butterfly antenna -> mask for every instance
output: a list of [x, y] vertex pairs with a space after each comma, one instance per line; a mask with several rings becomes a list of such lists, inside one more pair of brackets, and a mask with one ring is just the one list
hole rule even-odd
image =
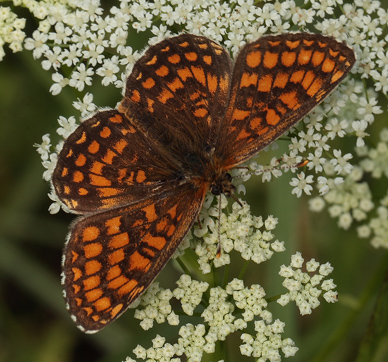
[[[233, 176], [236, 178], [243, 177], [250, 174], [251, 175], [258, 175], [275, 170], [286, 170], [304, 167], [305, 166], [309, 163], [309, 160], [302, 160], [302, 161], [293, 165], [289, 165], [285, 164], [275, 166], [260, 170], [248, 172], [244, 174]], [[232, 198], [241, 205], [241, 204], [236, 198], [231, 195]], [[246, 167], [237, 167], [235, 168], [248, 169], [247, 167]]]
[[222, 194], [220, 194], [219, 197], [219, 202], [218, 219], [218, 243], [216, 257], [219, 258], [220, 258], [221, 254], [221, 241], [220, 234], [221, 216], [221, 200]]

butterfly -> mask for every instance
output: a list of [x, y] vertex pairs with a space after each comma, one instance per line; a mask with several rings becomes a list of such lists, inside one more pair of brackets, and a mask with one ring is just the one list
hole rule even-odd
[[120, 316], [147, 288], [166, 264], [196, 220], [207, 192], [217, 195], [231, 196], [235, 189], [229, 171], [258, 153], [291, 128], [326, 97], [344, 78], [355, 63], [355, 53], [346, 45], [323, 35], [303, 33], [288, 33], [265, 36], [244, 46], [234, 62], [223, 47], [203, 36], [184, 34], [166, 39], [150, 47], [136, 63], [127, 80], [124, 98], [116, 109], [101, 110], [86, 120], [67, 138], [59, 155], [52, 179], [54, 189], [59, 199], [73, 212], [81, 215], [71, 227], [63, 258], [63, 283], [66, 302], [73, 319], [80, 329], [88, 333], [97, 332]]

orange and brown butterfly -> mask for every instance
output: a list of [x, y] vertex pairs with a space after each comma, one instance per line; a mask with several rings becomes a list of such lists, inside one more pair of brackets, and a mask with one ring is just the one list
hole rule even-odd
[[98, 331], [117, 318], [143, 293], [165, 265], [190, 229], [197, 218], [206, 193], [231, 195], [235, 189], [228, 171], [255, 155], [293, 126], [317, 105], [343, 80], [355, 62], [354, 52], [344, 44], [318, 34], [290, 33], [273, 36], [266, 36], [244, 46], [234, 63], [224, 48], [206, 37], [184, 34], [164, 40], [148, 49], [135, 65], [127, 80], [125, 95], [117, 109], [100, 111], [83, 122], [67, 139], [59, 155], [52, 181], [59, 199], [73, 212], [82, 215], [73, 225], [64, 251], [63, 266], [63, 281], [66, 301], [72, 317], [79, 328], [89, 333]]

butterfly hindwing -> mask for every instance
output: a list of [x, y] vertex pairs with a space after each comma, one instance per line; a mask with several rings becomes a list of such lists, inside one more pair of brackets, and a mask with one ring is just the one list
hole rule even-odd
[[156, 196], [125, 206], [80, 218], [72, 228], [64, 253], [63, 268], [63, 280], [66, 302], [76, 324], [83, 330], [89, 333], [96, 332], [115, 319], [126, 310], [128, 306], [142, 294], [159, 273], [181, 242], [191, 227], [200, 210], [206, 190], [193, 188], [186, 184], [169, 191], [162, 195]]

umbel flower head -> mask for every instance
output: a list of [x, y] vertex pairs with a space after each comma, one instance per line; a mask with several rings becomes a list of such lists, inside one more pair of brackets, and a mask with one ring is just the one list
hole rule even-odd
[[[292, 193], [299, 197], [304, 194], [311, 195], [317, 189], [322, 197], [331, 190], [336, 190], [350, 173], [354, 163], [352, 154], [335, 148], [335, 140], [347, 137], [355, 141], [356, 149], [365, 144], [363, 139], [368, 136], [367, 127], [374, 123], [374, 115], [382, 112], [377, 100], [377, 91], [386, 94], [388, 87], [384, 83], [388, 67], [385, 61], [384, 39], [379, 27], [386, 23], [386, 12], [374, 2], [372, 7], [360, 2], [340, 6], [342, 2], [323, 2], [311, 1], [307, 7], [299, 7], [292, 1], [265, 3], [262, 7], [254, 5], [252, 1], [240, 1], [229, 4], [223, 3], [167, 2], [123, 1], [109, 9], [110, 15], [105, 15], [98, 1], [68, 2], [44, 2], [29, 1], [24, 3], [40, 20], [39, 28], [25, 42], [25, 47], [33, 52], [34, 57], [42, 60], [42, 67], [52, 72], [53, 82], [51, 89], [52, 94], [59, 94], [64, 87], [72, 87], [85, 94], [82, 100], [75, 101], [74, 106], [84, 117], [97, 108], [93, 101], [93, 94], [86, 92], [98, 80], [105, 86], [113, 85], [122, 90], [125, 78], [142, 53], [132, 47], [128, 35], [131, 27], [140, 33], [149, 30], [153, 35], [149, 40], [149, 44], [155, 44], [165, 37], [171, 35], [173, 26], [182, 31], [203, 35], [221, 43], [235, 56], [244, 44], [268, 33], [312, 29], [344, 41], [355, 50], [359, 65], [353, 68], [358, 78], [350, 77], [304, 120], [304, 125], [291, 133], [291, 141], [288, 153], [273, 158], [269, 166], [258, 166], [256, 160], [249, 164], [251, 170], [262, 174], [263, 180], [267, 181], [289, 170], [298, 173], [291, 181]], [[38, 151], [46, 168], [45, 179], [49, 179], [56, 162], [56, 153], [61, 147], [60, 143], [53, 152], [50, 135], [46, 135]], [[74, 116], [67, 119], [61, 116], [58, 121], [60, 126], [56, 132], [65, 138], [77, 127]], [[359, 77], [373, 80], [374, 88], [368, 88], [365, 93]], [[308, 159], [307, 170], [299, 170], [292, 167], [304, 160]], [[349, 219], [346, 206], [334, 216]], [[59, 201], [49, 209], [56, 213], [61, 206]], [[276, 160], [280, 160], [290, 167], [278, 168]], [[371, 59], [371, 54], [376, 54], [376, 60]], [[335, 13], [340, 13], [337, 18], [331, 17]], [[55, 195], [50, 195], [56, 203]]]
[[[139, 345], [134, 350], [137, 360], [147, 360], [151, 358], [159, 360], [185, 355], [188, 360], [201, 361], [203, 354], [211, 354], [215, 352], [217, 343], [223, 343], [229, 335], [239, 333], [241, 340], [240, 351], [242, 355], [249, 356], [265, 361], [280, 361], [282, 356], [287, 357], [294, 356], [298, 349], [292, 339], [283, 337], [285, 324], [278, 319], [274, 319], [273, 315], [268, 308], [268, 300], [275, 300], [283, 306], [294, 300], [302, 315], [309, 314], [320, 305], [320, 295], [328, 302], [337, 302], [337, 294], [333, 280], [327, 278], [333, 270], [329, 263], [321, 264], [313, 259], [305, 263], [298, 251], [292, 258], [289, 266], [282, 265], [279, 273], [284, 279], [285, 292], [274, 299], [266, 297], [266, 292], [259, 284], [245, 285], [242, 279], [234, 278], [224, 286], [212, 286], [207, 282], [196, 280], [184, 273], [176, 283], [177, 287], [171, 290], [161, 288], [158, 283], [154, 283], [136, 305], [135, 317], [141, 320], [140, 325], [146, 330], [152, 328], [155, 323], [167, 323], [172, 326], [179, 326], [179, 338], [174, 344], [168, 343], [165, 337], [157, 336], [153, 341], [153, 346], [148, 349]], [[270, 216], [266, 221], [251, 227], [251, 234], [263, 234], [274, 231], [277, 221]], [[245, 258], [243, 245], [248, 249], [252, 239], [241, 237], [240, 244], [240, 257]], [[190, 316], [195, 323], [181, 324], [181, 316]], [[228, 231], [221, 231], [221, 240], [229, 240]], [[282, 252], [283, 248], [275, 247], [268, 257], [269, 260], [274, 253]], [[236, 218], [240, 213], [236, 207], [229, 217]], [[247, 209], [244, 213], [248, 219], [255, 219]], [[191, 237], [191, 242], [200, 246], [201, 242]], [[174, 299], [178, 300], [180, 306], [173, 309]], [[284, 244], [273, 240], [272, 245]], [[136, 361], [128, 356], [127, 362]], [[209, 237], [214, 237], [211, 231]], [[271, 249], [271, 243], [266, 246]], [[304, 273], [301, 268], [307, 269]]]

